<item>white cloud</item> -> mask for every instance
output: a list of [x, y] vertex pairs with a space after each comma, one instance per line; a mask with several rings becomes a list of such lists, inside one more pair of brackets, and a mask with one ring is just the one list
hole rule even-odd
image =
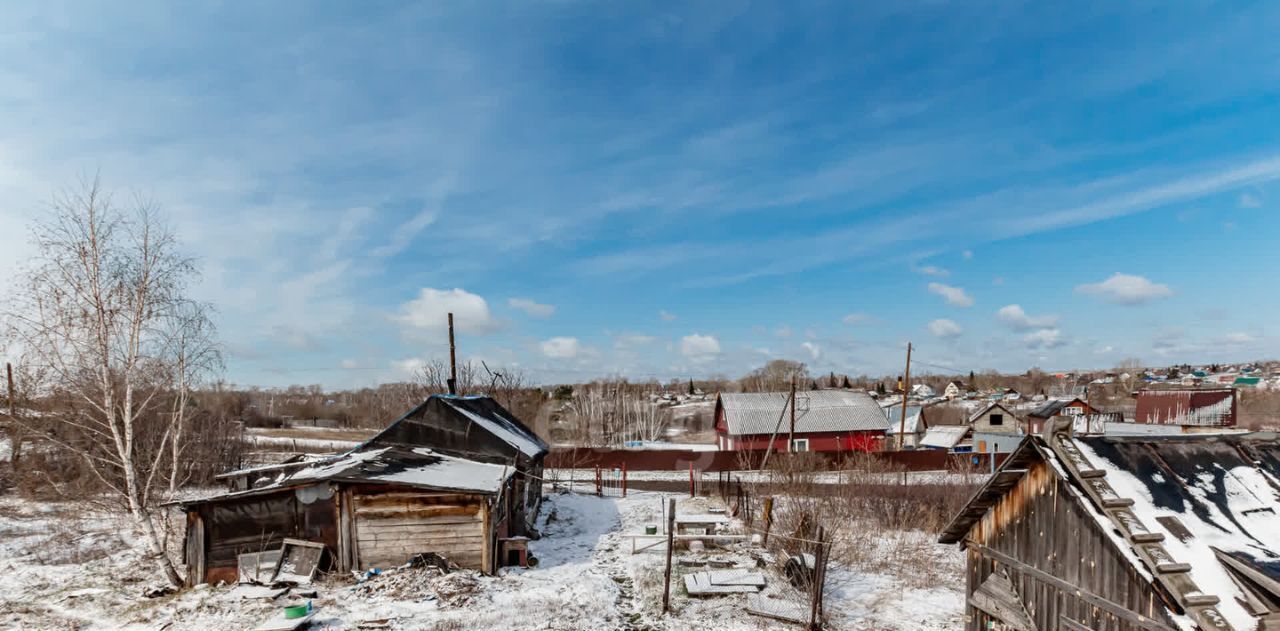
[[932, 265], [925, 266], [916, 268], [916, 271], [925, 275], [939, 277], [946, 277], [950, 275], [950, 271], [944, 268]]
[[1145, 277], [1120, 273], [1115, 273], [1103, 282], [1083, 285], [1076, 287], [1077, 292], [1093, 295], [1107, 302], [1126, 306], [1139, 305], [1157, 299], [1172, 296], [1174, 292], [1171, 288], [1164, 284], [1154, 283]]
[[1023, 337], [1023, 341], [1029, 348], [1036, 349], [1048, 349], [1060, 347], [1065, 344], [1059, 329], [1055, 328], [1045, 328], [1029, 333]]
[[1032, 316], [1028, 314], [1017, 304], [1010, 304], [998, 310], [995, 315], [1002, 322], [1016, 330], [1028, 330], [1054, 327], [1057, 323], [1058, 317], [1054, 315]]
[[453, 313], [457, 332], [479, 334], [488, 333], [498, 328], [498, 323], [493, 319], [487, 301], [482, 297], [459, 288], [448, 290], [429, 288], [423, 288], [417, 298], [402, 305], [399, 321], [412, 328], [427, 332], [447, 331], [447, 313]]
[[386, 244], [375, 248], [370, 251], [371, 255], [377, 257], [389, 257], [398, 254], [409, 246], [419, 233], [437, 220], [437, 213], [433, 208], [419, 212], [396, 228]]
[[554, 337], [542, 342], [540, 346], [542, 352], [546, 357], [556, 359], [564, 359], [576, 357], [580, 351], [580, 344], [578, 339], [573, 337]]
[[1223, 338], [1223, 342], [1227, 344], [1250, 344], [1256, 342], [1257, 338], [1247, 333], [1241, 332], [1232, 332], [1226, 334]]
[[932, 293], [942, 296], [948, 304], [960, 307], [969, 307], [974, 304], [974, 300], [962, 288], [950, 286], [940, 283], [934, 282], [928, 284], [928, 290]]
[[557, 308], [553, 305], [539, 303], [531, 299], [521, 298], [511, 298], [507, 301], [509, 306], [520, 310], [531, 316], [544, 318], [553, 315]]
[[847, 325], [857, 325], [867, 323], [874, 319], [869, 314], [858, 312], [848, 314], [842, 318], [842, 322]]
[[665, 310], [660, 310], [658, 313], [659, 318], [666, 322], [676, 321], [677, 317], [676, 315]]
[[963, 330], [958, 324], [951, 320], [947, 319], [936, 319], [929, 323], [928, 328], [931, 333], [937, 337], [945, 339], [954, 338], [961, 334]]
[[1095, 350], [1095, 354], [1102, 355], [1108, 354], [1114, 351], [1114, 347], [1109, 345], [1101, 347]]
[[971, 260], [973, 257], [973, 252], [970, 250], [964, 250], [962, 253], [962, 257], [966, 260]]
[[615, 349], [622, 350], [651, 344], [656, 341], [656, 337], [642, 334], [622, 334], [615, 336], [614, 345]]
[[683, 356], [696, 360], [703, 360], [708, 359], [720, 353], [720, 344], [716, 337], [709, 335], [704, 335], [696, 333], [682, 337], [680, 344], [680, 351]]
[[793, 331], [789, 325], [783, 325], [776, 329], [774, 333], [777, 337], [782, 338], [789, 338], [793, 335]]
[[391, 367], [394, 373], [402, 377], [411, 376], [417, 374], [420, 370], [426, 366], [426, 361], [420, 358], [407, 358], [399, 360], [395, 360], [391, 362]]
[[1257, 208], [1261, 206], [1261, 203], [1258, 197], [1248, 193], [1242, 193], [1239, 198], [1238, 203], [1241, 208]]
[[821, 355], [821, 347], [815, 343], [806, 341], [800, 345], [807, 350], [813, 360], [817, 360]]

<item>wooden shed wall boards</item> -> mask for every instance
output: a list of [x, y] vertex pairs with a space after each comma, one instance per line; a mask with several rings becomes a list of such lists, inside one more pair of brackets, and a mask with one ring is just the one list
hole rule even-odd
[[1059, 416], [1048, 421], [1045, 434], [1026, 438], [943, 531], [941, 543], [958, 543], [967, 549], [967, 630], [989, 629], [1216, 630], [1276, 629], [1280, 623], [1280, 510], [1275, 481], [1280, 473], [1280, 442], [1274, 434], [1127, 438], [1074, 436], [1071, 419]]
[[460, 566], [490, 572], [497, 570], [498, 540], [518, 530], [511, 521], [512, 506], [519, 503], [515, 469], [505, 465], [478, 462], [436, 453], [427, 448], [365, 447], [284, 475], [269, 486], [183, 503], [188, 516], [186, 551], [189, 579], [193, 583], [236, 580], [237, 555], [277, 548], [286, 536], [324, 544], [326, 552], [321, 562], [322, 569], [344, 571], [351, 569], [398, 566], [420, 553], [438, 553]]

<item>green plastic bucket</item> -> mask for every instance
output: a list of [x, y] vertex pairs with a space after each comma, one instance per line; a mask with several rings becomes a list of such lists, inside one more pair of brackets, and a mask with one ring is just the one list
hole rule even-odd
[[309, 611], [309, 607], [306, 603], [301, 605], [296, 605], [286, 606], [284, 609], [284, 614], [286, 619], [295, 619], [303, 617], [307, 615]]

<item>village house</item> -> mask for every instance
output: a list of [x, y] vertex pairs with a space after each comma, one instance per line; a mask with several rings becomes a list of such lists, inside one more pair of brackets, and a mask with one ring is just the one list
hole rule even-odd
[[1237, 631], [1280, 628], [1280, 508], [1274, 485], [1280, 474], [1280, 442], [1273, 433], [1160, 437], [1074, 436], [1068, 418], [1051, 421], [1044, 435], [1028, 437], [972, 497], [941, 535], [940, 543], [961, 545], [967, 552], [966, 629], [1161, 630], [1190, 629]]
[[1002, 404], [998, 402], [992, 402], [969, 417], [968, 423], [974, 432], [985, 433], [991, 433], [1014, 434], [1025, 433], [1020, 420], [1015, 414]]
[[1076, 420], [1078, 433], [1105, 433], [1105, 423], [1123, 421], [1123, 414], [1103, 412], [1079, 397], [1068, 399], [1051, 399], [1027, 413], [1026, 418], [1032, 434], [1040, 433], [1047, 422], [1055, 416], [1067, 416]]
[[967, 388], [963, 382], [957, 380], [953, 380], [948, 383], [943, 392], [943, 396], [950, 400], [965, 396]]
[[435, 553], [460, 566], [490, 573], [511, 560], [505, 544], [531, 534], [541, 496], [542, 462], [549, 450], [545, 443], [492, 399], [481, 396], [435, 395], [358, 447], [338, 456], [267, 468], [268, 477], [250, 478], [250, 488], [178, 504], [187, 512], [186, 559], [190, 583], [236, 581], [239, 556], [278, 548], [285, 538], [306, 540], [324, 546], [323, 568], [341, 571], [359, 568], [400, 566], [419, 554]]
[[[714, 415], [718, 449], [736, 451], [765, 451], [771, 447], [778, 452], [856, 452], [877, 451], [883, 448], [888, 421], [877, 402], [865, 392], [844, 390], [819, 390], [797, 393], [794, 407], [790, 403], [790, 393], [723, 393], [717, 398]], [[794, 444], [787, 444], [794, 428]], [[791, 422], [793, 407], [795, 420], [793, 429]]]
[[883, 408], [888, 420], [886, 449], [902, 450], [919, 448], [921, 440], [928, 429], [928, 423], [925, 417], [925, 407], [920, 405], [907, 405], [905, 420], [902, 415], [903, 409], [902, 403], [898, 402]]
[[1136, 423], [1205, 427], [1232, 427], [1236, 426], [1237, 408], [1236, 391], [1232, 388], [1200, 389], [1177, 389], [1143, 390], [1137, 393], [1135, 419]]

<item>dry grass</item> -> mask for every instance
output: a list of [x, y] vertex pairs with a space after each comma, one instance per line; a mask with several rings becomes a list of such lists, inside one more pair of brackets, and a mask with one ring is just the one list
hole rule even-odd
[[[775, 482], [766, 492], [776, 498], [772, 531], [783, 535], [810, 539], [815, 536], [817, 526], [822, 526], [832, 541], [831, 558], [850, 570], [893, 575], [911, 586], [925, 587], [936, 582], [939, 571], [940, 551], [936, 543], [937, 534], [963, 506], [977, 486], [955, 480], [921, 481], [909, 478], [900, 466], [871, 457], [847, 462], [845, 470], [837, 474], [827, 471], [824, 462], [817, 458], [779, 458]], [[814, 479], [819, 475], [840, 475], [842, 484], [822, 483]], [[777, 545], [788, 545], [780, 538]]]

